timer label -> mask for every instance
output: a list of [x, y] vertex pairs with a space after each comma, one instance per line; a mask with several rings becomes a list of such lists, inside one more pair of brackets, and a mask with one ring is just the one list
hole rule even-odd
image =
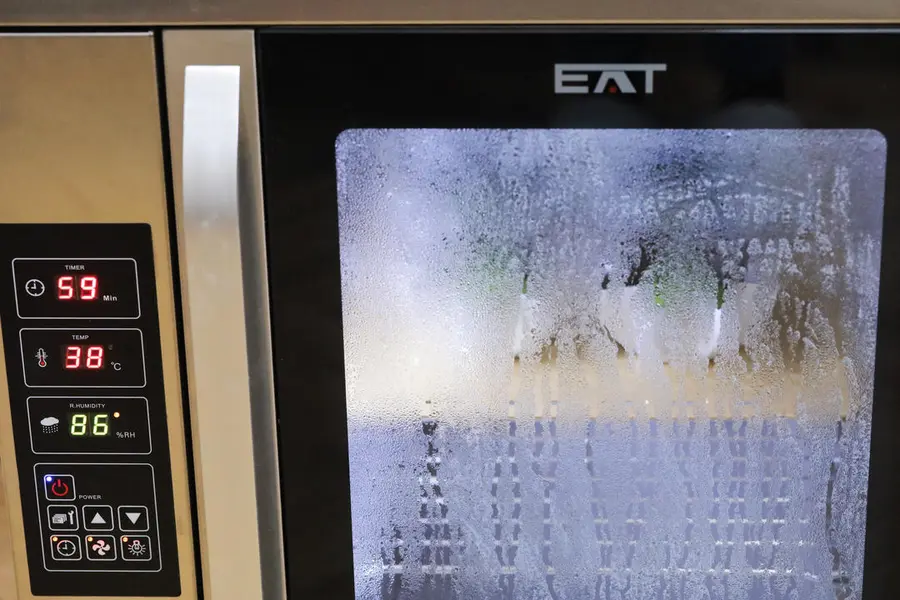
[[152, 450], [147, 399], [142, 397], [95, 397], [31, 396], [27, 401], [32, 450], [36, 454], [150, 454]]
[[47, 259], [16, 258], [12, 261], [16, 303], [18, 316], [23, 319], [137, 319], [141, 315], [139, 297], [137, 263], [132, 258], [100, 259], [66, 258]]
[[21, 329], [20, 336], [25, 383], [28, 387], [63, 388], [104, 388], [108, 387], [129, 388], [141, 388], [146, 384], [142, 332], [138, 329], [34, 329]]

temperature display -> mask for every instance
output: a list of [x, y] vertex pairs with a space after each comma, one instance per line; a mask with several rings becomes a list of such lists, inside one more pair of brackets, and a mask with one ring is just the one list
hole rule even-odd
[[116, 319], [135, 319], [140, 317], [137, 265], [135, 260], [128, 258], [100, 259], [42, 259], [18, 258], [13, 260], [13, 269], [17, 310], [20, 318], [67, 319], [86, 319], [93, 318]]
[[143, 341], [140, 329], [22, 329], [20, 333], [25, 380], [27, 387], [77, 387], [143, 387], [145, 383]]
[[77, 370], [81, 369], [94, 370], [99, 370], [104, 369], [106, 364], [105, 357], [105, 351], [103, 345], [68, 345], [60, 348], [60, 352], [64, 357], [64, 366], [66, 370]]

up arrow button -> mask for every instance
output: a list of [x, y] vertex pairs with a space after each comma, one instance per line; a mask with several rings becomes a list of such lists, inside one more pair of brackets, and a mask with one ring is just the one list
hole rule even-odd
[[110, 531], [114, 529], [112, 506], [96, 505], [83, 506], [83, 521], [85, 530], [92, 531]]
[[138, 506], [128, 505], [128, 506], [118, 506], [118, 513], [119, 529], [124, 532], [134, 533], [135, 532], [147, 532], [150, 528], [148, 510], [146, 506]]

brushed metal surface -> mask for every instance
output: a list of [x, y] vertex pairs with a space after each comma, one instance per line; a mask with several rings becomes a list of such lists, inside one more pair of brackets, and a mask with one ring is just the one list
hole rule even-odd
[[299, 23], [324, 24], [338, 23], [533, 22], [766, 22], [770, 23], [794, 21], [843, 22], [900, 22], [900, 1], [890, 0], [538, 0], [256, 0], [133, 0], [127, 2], [113, 0], [0, 0], [0, 24], [18, 25], [157, 24], [276, 24]]
[[[0, 35], [0, 221], [8, 223], [85, 223], [148, 222], [152, 228], [175, 509], [182, 592], [180, 600], [196, 600], [192, 521], [188, 484], [172, 270], [154, 40], [149, 33], [105, 35]], [[23, 520], [10, 419], [10, 405], [2, 343], [0, 338], [0, 498], [6, 497], [5, 505], [0, 500], [0, 600], [32, 600], [25, 553]]]
[[205, 591], [213, 598], [284, 600], [285, 584], [272, 358], [253, 31], [247, 30], [165, 31], [164, 49], [183, 292], [194, 437], [197, 450], [198, 486]]

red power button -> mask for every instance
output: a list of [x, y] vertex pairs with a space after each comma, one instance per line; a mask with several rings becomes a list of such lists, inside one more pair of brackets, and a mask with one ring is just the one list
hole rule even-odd
[[45, 495], [48, 500], [75, 500], [75, 494], [74, 478], [70, 475], [45, 475], [44, 482]]
[[70, 489], [68, 485], [60, 479], [56, 479], [53, 483], [51, 487], [51, 491], [54, 496], [61, 497], [68, 496]]

